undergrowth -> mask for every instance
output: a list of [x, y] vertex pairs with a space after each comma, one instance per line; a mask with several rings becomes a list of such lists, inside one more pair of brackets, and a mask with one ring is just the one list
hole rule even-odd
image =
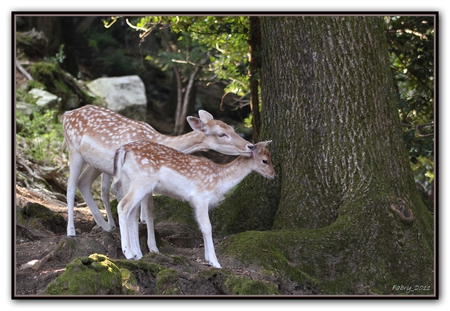
[[63, 130], [62, 125], [59, 121], [57, 111], [52, 109], [46, 109], [42, 112], [36, 111], [29, 115], [27, 115], [18, 110], [16, 112], [16, 122], [21, 125], [17, 135], [23, 138], [22, 141], [24, 144], [24, 151], [28, 157], [33, 158], [35, 161], [47, 166], [56, 165], [55, 156], [61, 154], [61, 146], [63, 139]]

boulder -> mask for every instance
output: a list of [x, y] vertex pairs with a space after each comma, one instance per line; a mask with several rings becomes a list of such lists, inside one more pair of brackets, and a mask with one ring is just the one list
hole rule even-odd
[[80, 257], [76, 258], [66, 266], [64, 273], [57, 278], [51, 283], [47, 287], [44, 294], [51, 295], [120, 295], [126, 293], [126, 289], [122, 285], [122, 275], [120, 269], [105, 256], [100, 254], [93, 254], [88, 257]]
[[33, 113], [37, 113], [39, 110], [36, 105], [20, 101], [18, 102], [16, 102], [16, 112], [20, 112], [25, 115], [28, 116], [32, 115]]
[[42, 108], [50, 108], [55, 107], [59, 100], [58, 96], [44, 90], [33, 88], [35, 89], [29, 90], [29, 94], [33, 95], [34, 98], [37, 98], [36, 105]]
[[87, 84], [88, 88], [95, 96], [100, 97], [106, 102], [108, 108], [128, 117], [136, 120], [145, 121], [146, 109], [147, 102], [145, 86], [140, 77], [136, 75], [131, 76], [113, 77], [107, 77], [99, 78]]

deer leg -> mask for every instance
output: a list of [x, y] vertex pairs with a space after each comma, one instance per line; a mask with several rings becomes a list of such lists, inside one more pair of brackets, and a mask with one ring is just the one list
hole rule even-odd
[[112, 229], [116, 227], [113, 217], [110, 204], [110, 199], [109, 195], [110, 183], [111, 175], [102, 172], [101, 177], [101, 196], [107, 215], [108, 222]]
[[88, 165], [84, 171], [81, 175], [78, 181], [78, 187], [84, 198], [92, 214], [95, 221], [99, 227], [109, 232], [113, 227], [107, 222], [105, 220], [98, 207], [95, 202], [91, 192], [91, 188], [94, 181], [101, 173], [101, 171], [89, 165]]
[[202, 202], [195, 205], [195, 210], [196, 218], [203, 236], [205, 252], [205, 260], [212, 266], [217, 268], [221, 268], [216, 256], [212, 236], [212, 229], [208, 213], [208, 205]]
[[142, 258], [142, 253], [139, 246], [138, 223], [138, 204], [145, 196], [145, 192], [135, 190], [132, 186], [120, 202], [118, 206], [119, 222], [121, 237], [122, 252], [128, 260], [129, 259], [136, 260]]
[[[143, 201], [141, 201], [140, 215], [140, 219], [141, 223], [146, 224], [147, 224], [148, 219], [147, 212], [147, 206], [151, 206], [153, 213], [153, 200], [151, 196], [148, 205], [144, 205]], [[118, 185], [114, 183], [113, 184], [111, 188], [118, 201], [119, 202], [120, 202], [124, 195], [123, 193], [125, 188], [126, 189], [130, 186], [126, 185], [128, 184], [122, 183], [121, 187], [118, 187]], [[156, 247], [156, 243], [153, 243], [154, 247], [149, 250], [151, 251], [158, 252], [157, 248]], [[106, 177], [106, 173], [102, 173], [102, 179], [104, 175]], [[154, 220], [153, 219], [153, 214], [152, 214], [150, 219]], [[154, 231], [152, 231], [152, 236], [154, 236]], [[152, 229], [148, 229], [148, 233], [149, 232], [151, 232], [149, 230], [154, 230]], [[151, 224], [152, 228], [153, 228], [153, 221]], [[109, 219], [109, 213], [108, 215], [108, 221]], [[112, 218], [112, 214], [111, 212], [111, 216]], [[107, 185], [102, 185], [105, 186]], [[108, 214], [108, 209], [107, 212]]]
[[[147, 244], [150, 252], [159, 252], [156, 243], [154, 227], [154, 204], [152, 195], [151, 193], [141, 201], [141, 222], [146, 223], [147, 227], [147, 238], [148, 236]], [[142, 216], [144, 213], [144, 219]]]
[[76, 236], [74, 221], [74, 206], [75, 196], [78, 178], [80, 176], [82, 168], [83, 168], [84, 162], [83, 158], [78, 154], [74, 154], [69, 152], [69, 162], [70, 164], [69, 169], [70, 173], [68, 181], [67, 192], [68, 215], [67, 236]]
[[141, 223], [146, 224], [147, 224], [148, 214], [147, 216], [148, 211], [148, 210], [149, 209], [144, 207], [144, 203], [142, 202], [141, 201], [140, 218]]
[[134, 259], [139, 259], [143, 257], [140, 246], [139, 233], [139, 203], [136, 203], [130, 212], [127, 223], [128, 225], [129, 238], [129, 242], [131, 249], [132, 254], [134, 254]]
[[124, 196], [124, 191], [126, 194], [126, 190], [125, 192], [124, 189], [128, 189], [128, 187], [126, 188], [124, 188], [124, 185], [120, 184], [120, 186], [116, 183], [113, 182], [112, 186], [111, 184], [111, 189], [116, 198], [118, 202], [120, 202]]

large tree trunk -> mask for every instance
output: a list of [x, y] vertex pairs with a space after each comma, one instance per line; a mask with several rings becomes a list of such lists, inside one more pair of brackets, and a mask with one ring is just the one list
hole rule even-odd
[[250, 81], [250, 105], [252, 113], [252, 122], [253, 140], [255, 143], [259, 141], [258, 138], [260, 127], [259, 95], [259, 74], [260, 50], [260, 26], [259, 17], [255, 16], [250, 16], [249, 19], [249, 37], [250, 59], [250, 67], [249, 71]]
[[[264, 129], [270, 129], [270, 133], [265, 133], [264, 139], [273, 139], [280, 165], [279, 175], [282, 180], [281, 196], [274, 224], [274, 228], [311, 228], [327, 226], [335, 221], [341, 208], [357, 200], [379, 199], [392, 196], [401, 198], [416, 206], [416, 193], [413, 179], [401, 133], [396, 106], [381, 18], [375, 17], [304, 17], [285, 19], [266, 19], [262, 29], [265, 36], [263, 74], [263, 92], [265, 106]], [[286, 45], [286, 38], [292, 38]]]
[[[225, 249], [225, 253], [273, 267], [274, 263], [285, 261], [292, 271], [291, 278], [318, 286], [318, 291], [325, 294], [342, 293], [352, 294], [363, 293], [406, 294], [398, 285], [422, 285], [421, 290], [409, 294], [434, 294], [433, 235], [433, 218], [427, 211], [417, 192], [409, 164], [397, 114], [382, 19], [378, 17], [310, 17], [261, 17], [262, 61], [262, 86], [263, 104], [260, 140], [273, 139], [270, 148], [278, 179], [274, 182], [255, 177], [248, 178], [215, 213], [217, 232], [228, 233], [250, 230], [273, 230], [266, 232], [248, 232], [234, 236]], [[230, 225], [227, 219], [240, 225]]]

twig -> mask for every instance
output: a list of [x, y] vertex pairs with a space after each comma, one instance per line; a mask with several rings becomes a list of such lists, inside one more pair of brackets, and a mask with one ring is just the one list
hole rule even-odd
[[19, 159], [18, 160], [18, 164], [22, 165], [28, 172], [31, 176], [37, 179], [46, 182], [44, 181], [46, 180], [41, 177], [35, 174], [31, 168], [29, 167]]
[[414, 130], [418, 137], [422, 138], [432, 136], [435, 134], [433, 133], [424, 134], [420, 133], [419, 128], [421, 127], [430, 126], [434, 126], [434, 122], [429, 122], [431, 123], [415, 124], [417, 125], [412, 124], [408, 124], [404, 123], [400, 124], [404, 127], [407, 127], [414, 128]]
[[27, 79], [31, 81], [32, 80], [33, 80], [32, 76], [22, 67], [20, 63], [16, 60], [16, 66], [19, 70]]
[[45, 263], [46, 263], [55, 255], [56, 251], [57, 248], [54, 249], [40, 260], [35, 263], [32, 267], [35, 271], [37, 271], [41, 269]]

